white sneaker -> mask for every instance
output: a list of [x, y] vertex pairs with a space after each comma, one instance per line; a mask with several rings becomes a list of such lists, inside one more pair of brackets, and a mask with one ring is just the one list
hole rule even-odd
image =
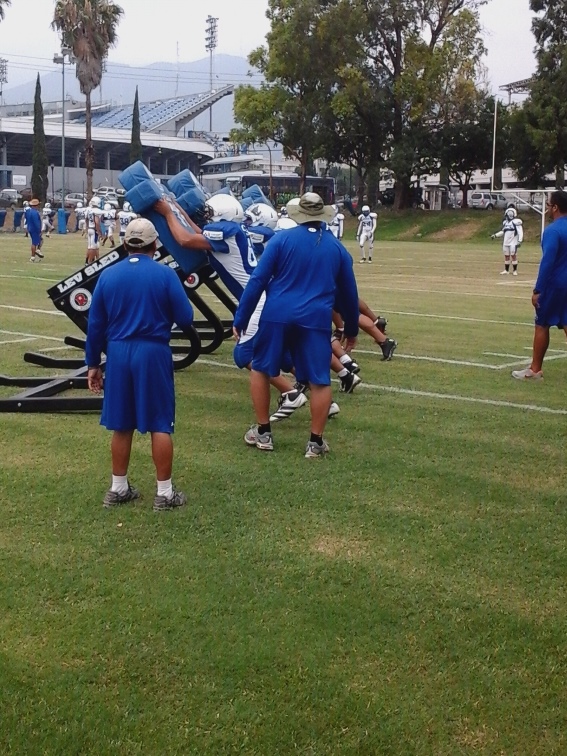
[[533, 372], [530, 367], [521, 370], [512, 372], [512, 377], [519, 380], [543, 380], [543, 371]]
[[340, 413], [340, 409], [339, 405], [335, 402], [332, 402], [329, 408], [328, 414], [328, 418], [331, 419], [335, 417]]
[[37, 257], [34, 256], [30, 257], [30, 258], [29, 262], [34, 263], [36, 262], [36, 258]]
[[513, 274], [511, 275], [516, 276], [518, 275], [517, 271], [513, 271]]
[[285, 419], [291, 416], [295, 411], [297, 409], [303, 406], [307, 403], [307, 398], [305, 394], [296, 390], [292, 390], [281, 395], [278, 401], [278, 407], [274, 414], [270, 415], [270, 422], [277, 422]]
[[505, 270], [504, 270], [500, 272], [500, 275], [509, 275], [509, 271]]
[[366, 259], [365, 258], [361, 258], [359, 261], [359, 263], [365, 263], [366, 261]]

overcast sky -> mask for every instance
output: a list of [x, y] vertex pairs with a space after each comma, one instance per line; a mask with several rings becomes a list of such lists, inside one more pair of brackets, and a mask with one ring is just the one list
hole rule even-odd
[[[201, 3], [185, 0], [117, 0], [125, 12], [119, 27], [119, 41], [108, 57], [111, 62], [139, 65], [163, 61], [176, 62], [178, 54], [180, 62], [197, 60], [206, 56], [204, 36], [207, 15], [218, 17], [218, 52], [246, 57], [251, 50], [262, 44], [269, 26], [265, 16], [268, 0], [207, 0]], [[51, 61], [59, 45], [58, 36], [50, 28], [54, 4], [53, 0], [13, 0], [0, 27], [0, 56], [9, 59], [8, 87], [35, 78], [36, 71], [45, 72], [56, 69]], [[488, 52], [486, 62], [492, 88], [496, 93], [500, 85], [530, 77], [535, 69], [533, 52], [534, 40], [530, 30], [532, 15], [529, 9], [529, 0], [490, 0], [480, 13]], [[218, 71], [222, 78], [229, 80], [230, 72]]]

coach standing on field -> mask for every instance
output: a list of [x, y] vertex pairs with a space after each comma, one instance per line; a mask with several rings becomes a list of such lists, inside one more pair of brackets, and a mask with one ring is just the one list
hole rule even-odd
[[105, 352], [107, 357], [104, 381], [104, 397], [101, 424], [113, 432], [111, 445], [112, 467], [112, 485], [102, 503], [107, 508], [122, 505], [140, 497], [139, 492], [129, 484], [127, 475], [134, 430], [151, 434], [152, 454], [157, 476], [157, 491], [153, 507], [155, 511], [173, 509], [186, 504], [186, 496], [172, 487], [173, 446], [172, 439], [175, 417], [175, 402], [172, 353], [169, 345], [171, 329], [175, 322], [183, 331], [193, 324], [193, 311], [176, 273], [168, 267], [153, 260], [157, 245], [158, 236], [152, 222], [141, 218], [132, 221], [126, 229], [124, 241], [129, 257], [102, 272], [95, 289], [89, 315], [86, 349], [89, 389], [98, 394], [102, 389], [101, 353]]
[[542, 237], [542, 249], [543, 253], [539, 268], [537, 280], [532, 295], [532, 304], [535, 309], [535, 326], [533, 342], [532, 362], [526, 369], [512, 372], [513, 377], [520, 380], [539, 380], [543, 377], [542, 364], [550, 342], [550, 327], [563, 328], [567, 336], [567, 192], [560, 190], [552, 192], [546, 205], [549, 218], [553, 221], [545, 230]]
[[251, 379], [251, 391], [257, 422], [245, 435], [246, 444], [265, 450], [274, 448], [269, 418], [270, 378], [279, 375], [284, 355], [289, 352], [298, 382], [310, 385], [311, 435], [305, 451], [305, 458], [318, 458], [330, 451], [323, 435], [332, 399], [330, 381], [332, 311], [337, 308], [343, 316], [347, 341], [350, 349], [354, 346], [358, 332], [358, 294], [351, 257], [345, 248], [327, 229], [336, 212], [331, 206], [326, 206], [318, 193], [303, 194], [298, 204], [287, 204], [288, 215], [298, 224], [295, 228], [279, 232], [268, 244], [242, 295], [234, 320], [234, 334], [237, 339], [245, 331], [251, 316], [264, 291], [266, 298], [254, 344]]

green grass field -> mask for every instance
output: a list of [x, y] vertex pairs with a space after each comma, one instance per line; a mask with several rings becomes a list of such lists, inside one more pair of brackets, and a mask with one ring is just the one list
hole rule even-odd
[[[335, 394], [342, 413], [328, 426], [329, 458], [313, 461], [302, 458], [310, 422], [305, 408], [275, 428], [276, 451], [270, 455], [245, 446], [242, 436], [253, 419], [246, 375], [232, 368], [230, 344], [177, 375], [176, 482], [191, 499], [182, 512], [152, 513], [154, 483], [148, 438], [136, 437], [130, 478], [143, 492], [144, 502], [115, 511], [102, 510], [101, 501], [109, 482], [109, 436], [94, 415], [1, 414], [0, 754], [151, 754], [343, 755], [565, 754], [567, 750], [566, 636], [567, 626], [567, 474], [565, 454], [567, 348], [563, 334], [554, 331], [543, 383], [516, 383], [509, 372], [529, 361], [532, 333], [531, 293], [540, 254], [535, 242], [522, 246], [519, 278], [501, 276], [501, 246], [479, 231], [469, 240], [379, 241], [373, 266], [354, 264], [362, 296], [389, 321], [388, 332], [400, 342], [392, 363], [382, 363], [377, 346], [362, 334], [356, 354], [364, 381], [351, 396]], [[45, 289], [82, 266], [84, 242], [75, 236], [47, 239], [43, 264], [30, 265], [26, 240], [20, 235], [0, 235], [0, 374], [33, 375], [43, 372], [21, 360], [25, 350], [72, 355], [61, 339], [79, 332], [48, 301]], [[412, 235], [413, 222], [395, 233]]]

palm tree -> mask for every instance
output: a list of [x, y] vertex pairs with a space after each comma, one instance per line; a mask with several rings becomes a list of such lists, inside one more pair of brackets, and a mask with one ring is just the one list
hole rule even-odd
[[110, 48], [116, 43], [117, 37], [116, 29], [123, 12], [122, 8], [111, 0], [56, 0], [52, 27], [60, 32], [63, 46], [70, 48], [76, 61], [76, 75], [80, 85], [80, 89], [86, 100], [86, 116], [85, 162], [87, 177], [87, 197], [92, 197], [94, 158], [94, 146], [92, 140], [91, 105], [91, 94], [100, 84], [102, 78], [104, 61]]
[[5, 9], [11, 4], [11, 0], [0, 0], [0, 20], [3, 20], [5, 15]]

